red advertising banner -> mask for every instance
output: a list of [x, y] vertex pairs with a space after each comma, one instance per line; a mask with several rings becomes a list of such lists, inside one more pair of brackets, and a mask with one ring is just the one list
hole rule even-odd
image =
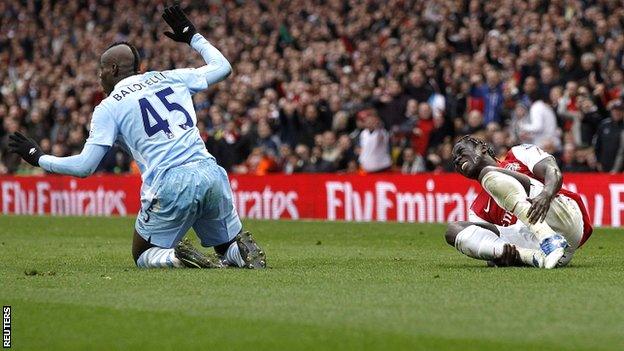
[[141, 184], [141, 178], [136, 176], [93, 176], [89, 178], [83, 179], [66, 176], [47, 176], [41, 177], [33, 176], [31, 177], [0, 177], [0, 203], [3, 214], [74, 215], [96, 216], [125, 215], [136, 214], [140, 207], [139, 193]]
[[[479, 184], [455, 174], [426, 174], [412, 175], [390, 174], [368, 175], [300, 174], [260, 176], [235, 175], [230, 178], [237, 210], [242, 218], [270, 219], [317, 219], [359, 221], [440, 222], [465, 220], [470, 205], [480, 190]], [[139, 209], [139, 192], [141, 181], [137, 176], [95, 176], [85, 179], [61, 176], [29, 177], [0, 177], [0, 205], [4, 214], [96, 215], [100, 216], [136, 214]], [[579, 193], [586, 205], [594, 225], [620, 227], [624, 218], [624, 175], [590, 174], [565, 174], [564, 187]]]

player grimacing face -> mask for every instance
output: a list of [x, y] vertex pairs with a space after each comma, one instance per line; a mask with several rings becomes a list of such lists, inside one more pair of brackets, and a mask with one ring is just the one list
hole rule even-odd
[[453, 163], [457, 172], [468, 178], [477, 179], [481, 170], [485, 164], [482, 159], [488, 154], [486, 153], [481, 145], [475, 145], [469, 142], [458, 142], [453, 149]]

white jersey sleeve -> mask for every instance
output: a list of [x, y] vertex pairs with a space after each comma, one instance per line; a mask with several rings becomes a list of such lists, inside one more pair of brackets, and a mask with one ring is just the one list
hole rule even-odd
[[217, 83], [228, 77], [231, 72], [231, 65], [221, 52], [208, 42], [201, 34], [197, 33], [193, 37], [191, 41], [191, 46], [202, 55], [206, 65], [198, 68], [187, 68], [168, 71], [167, 75], [173, 79], [178, 80], [187, 86], [191, 95], [206, 89], [211, 85]]
[[552, 155], [546, 152], [537, 146], [532, 144], [523, 144], [512, 147], [511, 150], [516, 159], [522, 163], [527, 166], [530, 171], [533, 172], [534, 166], [541, 161], [549, 157], [553, 157]]
[[94, 173], [103, 158], [109, 149], [109, 147], [95, 144], [86, 144], [81, 153], [78, 155], [67, 157], [57, 157], [49, 155], [42, 155], [39, 161], [40, 166], [47, 171], [62, 174], [70, 175], [80, 177], [85, 177]]
[[107, 146], [112, 146], [117, 137], [118, 131], [118, 127], [113, 116], [105, 105], [101, 103], [95, 109], [91, 120], [89, 136], [85, 144], [91, 144]]

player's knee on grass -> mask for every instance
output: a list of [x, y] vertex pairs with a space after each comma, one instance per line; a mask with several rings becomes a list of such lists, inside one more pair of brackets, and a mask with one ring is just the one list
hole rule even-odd
[[450, 222], [445, 233], [445, 238], [447, 243], [452, 246], [455, 246], [456, 237], [458, 234], [460, 232], [468, 226], [463, 223], [459, 222], [452, 222], [451, 224]]
[[146, 251], [148, 249], [155, 246], [150, 243], [149, 242], [144, 240], [135, 230], [134, 233], [132, 247], [132, 254], [135, 264], [137, 264], [137, 262], [142, 253]]
[[135, 263], [136, 265], [137, 263], [139, 258], [142, 253], [145, 252], [146, 249], [137, 250], [134, 246], [133, 244], [132, 251], [132, 256]]
[[476, 223], [465, 221], [459, 222], [450, 222], [445, 233], [445, 238], [448, 244], [455, 247], [457, 236], [461, 232], [472, 225], [478, 226], [490, 231], [496, 235], [500, 236], [499, 230], [497, 229], [495, 225], [488, 223]]

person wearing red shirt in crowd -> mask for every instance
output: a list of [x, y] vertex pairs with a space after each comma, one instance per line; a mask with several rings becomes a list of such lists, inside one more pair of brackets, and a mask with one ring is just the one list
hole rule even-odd
[[466, 135], [458, 141], [453, 149], [453, 158], [456, 170], [465, 177], [479, 181], [482, 189], [471, 206], [469, 213], [469, 222], [450, 223], [446, 235], [447, 242], [462, 253], [470, 257], [489, 261], [497, 266], [524, 265], [549, 269], [568, 265], [575, 251], [585, 243], [592, 233], [592, 228], [588, 213], [579, 195], [562, 188], [562, 175], [553, 156], [534, 145], [524, 144], [512, 147], [503, 160], [497, 160], [490, 146], [486, 142]]
[[430, 105], [425, 102], [418, 105], [418, 119], [412, 131], [411, 140], [412, 147], [416, 153], [424, 157], [427, 153], [431, 133], [434, 129], [433, 112]]

